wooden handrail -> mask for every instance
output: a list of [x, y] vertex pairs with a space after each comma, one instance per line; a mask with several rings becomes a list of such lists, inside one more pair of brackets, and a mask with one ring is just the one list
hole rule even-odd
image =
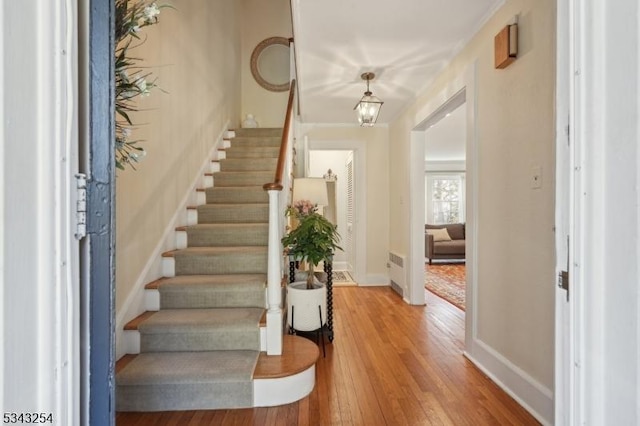
[[293, 116], [293, 106], [296, 82], [295, 78], [291, 82], [288, 103], [282, 137], [276, 171], [274, 181], [263, 185], [263, 190], [275, 190], [280, 191], [283, 189], [282, 180], [287, 154], [290, 126], [291, 128], [291, 120]]

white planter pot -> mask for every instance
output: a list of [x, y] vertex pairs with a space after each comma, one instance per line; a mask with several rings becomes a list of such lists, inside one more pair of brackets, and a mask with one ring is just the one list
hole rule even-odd
[[[311, 289], [306, 289], [306, 282], [295, 282], [287, 286], [287, 296], [288, 310], [287, 321], [288, 325], [298, 331], [311, 331], [319, 329], [325, 324], [327, 319], [326, 304], [326, 286], [323, 284], [314, 284], [315, 288]], [[322, 313], [322, 323], [320, 320], [320, 310]]]

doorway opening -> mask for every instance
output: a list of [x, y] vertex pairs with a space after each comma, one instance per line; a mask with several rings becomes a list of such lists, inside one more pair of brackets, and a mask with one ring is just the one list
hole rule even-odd
[[338, 278], [333, 285], [356, 285], [356, 220], [357, 204], [355, 198], [355, 173], [354, 150], [311, 150], [309, 152], [307, 172], [307, 177], [321, 177], [327, 181], [329, 200], [329, 205], [324, 208], [324, 215], [336, 225], [341, 238], [340, 244], [343, 250], [335, 253], [333, 263], [334, 275]]
[[428, 291], [460, 309], [465, 310], [466, 281], [465, 254], [466, 170], [466, 127], [467, 117], [463, 95], [446, 104], [446, 109], [434, 117], [435, 121], [429, 124], [425, 132], [425, 162], [424, 166], [425, 186], [424, 200], [425, 208], [425, 286]]
[[[412, 194], [417, 194], [411, 200], [410, 236], [411, 240], [409, 302], [415, 305], [424, 305], [428, 294], [425, 288], [425, 225], [428, 219], [426, 206], [427, 192], [427, 169], [429, 158], [429, 137], [435, 139], [429, 131], [437, 128], [440, 121], [444, 124], [455, 112], [465, 117], [461, 120], [464, 128], [464, 176], [458, 175], [465, 201], [462, 205], [458, 204], [458, 213], [462, 212], [463, 216], [458, 215], [458, 220], [464, 221], [465, 269], [464, 291], [465, 299], [464, 311], [465, 333], [465, 347], [471, 347], [475, 335], [476, 313], [475, 304], [477, 260], [477, 231], [475, 226], [477, 214], [477, 148], [475, 121], [476, 111], [474, 66], [467, 69], [459, 78], [455, 87], [450, 88], [439, 94], [435, 99], [447, 99], [444, 103], [440, 102], [434, 103], [431, 109], [425, 114], [425, 118], [411, 131], [410, 162], [410, 189]], [[442, 164], [437, 172], [452, 171], [455, 165], [458, 170], [462, 168], [459, 158], [458, 163]], [[450, 204], [449, 211], [454, 207]]]

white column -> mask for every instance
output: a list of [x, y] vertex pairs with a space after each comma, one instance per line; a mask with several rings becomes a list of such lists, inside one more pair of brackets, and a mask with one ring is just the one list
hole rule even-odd
[[282, 324], [283, 315], [282, 310], [282, 302], [281, 281], [282, 277], [281, 268], [281, 258], [280, 225], [278, 195], [281, 192], [277, 190], [268, 190], [269, 200], [269, 231], [268, 254], [267, 298], [268, 302], [267, 319], [267, 355], [282, 355], [282, 339], [283, 335]]

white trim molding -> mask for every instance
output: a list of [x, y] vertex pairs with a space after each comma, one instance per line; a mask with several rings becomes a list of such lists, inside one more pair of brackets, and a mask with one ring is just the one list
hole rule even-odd
[[553, 425], [554, 411], [554, 405], [553, 392], [541, 384], [492, 348], [478, 339], [474, 339], [471, 348], [464, 352], [464, 356], [468, 359], [539, 421], [544, 425]]
[[307, 369], [295, 375], [285, 377], [270, 379], [256, 379], [253, 381], [254, 403], [254, 407], [269, 407], [291, 403], [299, 400], [310, 394], [315, 385], [315, 363]]

